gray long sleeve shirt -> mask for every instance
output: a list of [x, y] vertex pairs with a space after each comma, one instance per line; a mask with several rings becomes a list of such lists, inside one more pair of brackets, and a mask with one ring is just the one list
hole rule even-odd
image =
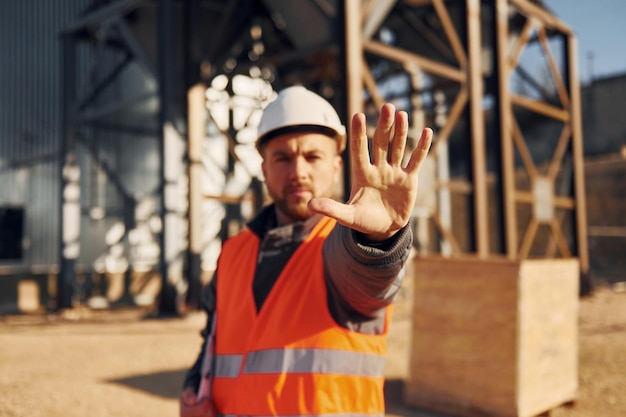
[[[386, 242], [368, 243], [361, 234], [338, 223], [325, 241], [322, 252], [328, 293], [327, 300], [330, 313], [338, 324], [351, 330], [371, 334], [381, 333], [384, 322], [384, 308], [393, 302], [401, 286], [403, 275], [403, 266], [409, 254], [412, 241], [411, 229], [407, 226]], [[259, 237], [260, 243], [253, 285], [253, 292], [257, 309], [259, 311], [286, 263], [293, 253], [306, 237], [322, 216], [316, 215], [304, 221], [277, 227], [274, 206], [270, 205], [263, 210], [248, 224], [249, 229]], [[216, 289], [215, 277], [203, 290], [202, 304], [207, 313], [207, 327], [201, 334], [206, 338], [215, 306]], [[186, 375], [183, 387], [197, 389], [200, 379], [200, 366], [205, 343], [195, 363]]]

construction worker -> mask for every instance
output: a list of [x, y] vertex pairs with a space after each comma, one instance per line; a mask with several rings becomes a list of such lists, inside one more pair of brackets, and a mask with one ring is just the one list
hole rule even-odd
[[268, 194], [274, 201], [259, 213], [240, 234], [224, 242], [214, 278], [204, 290], [203, 303], [209, 317], [202, 352], [212, 343], [211, 386], [209, 394], [198, 396], [204, 352], [187, 374], [180, 400], [180, 417], [227, 415], [261, 416], [278, 415], [384, 415], [383, 389], [386, 342], [390, 321], [390, 306], [401, 285], [403, 266], [409, 254], [412, 238], [409, 222], [416, 198], [419, 171], [431, 144], [432, 130], [424, 129], [418, 144], [406, 163], [405, 152], [408, 129], [408, 115], [388, 103], [383, 106], [372, 140], [371, 159], [367, 140], [365, 115], [353, 115], [350, 135], [351, 187], [349, 200], [343, 204], [332, 199], [342, 171], [341, 152], [345, 149], [346, 131], [333, 107], [320, 96], [300, 86], [285, 88], [264, 110], [259, 126], [257, 147], [262, 157], [262, 170]]

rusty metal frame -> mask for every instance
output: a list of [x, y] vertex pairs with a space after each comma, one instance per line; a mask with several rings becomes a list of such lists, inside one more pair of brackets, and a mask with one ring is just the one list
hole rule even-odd
[[[545, 257], [553, 257], [555, 249], [561, 257], [579, 256], [583, 273], [589, 266], [586, 230], [586, 212], [584, 193], [581, 114], [574, 34], [569, 27], [544, 9], [526, 0], [493, 0], [492, 4], [496, 18], [497, 48], [495, 58], [497, 65], [499, 116], [502, 169], [501, 173], [505, 255], [512, 259], [526, 259], [534, 246], [537, 229], [545, 223], [552, 235], [553, 240]], [[446, 122], [437, 135], [430, 154], [436, 154], [440, 146], [446, 142], [465, 111], [469, 108], [473, 164], [472, 181], [469, 192], [473, 195], [474, 206], [475, 254], [480, 258], [499, 256], [490, 247], [485, 138], [485, 119], [482, 114], [483, 78], [481, 71], [481, 2], [474, 0], [460, 0], [456, 2], [445, 2], [441, 0], [407, 0], [403, 3], [415, 7], [433, 7], [458, 65], [453, 66], [392, 46], [367, 38], [363, 38], [363, 51], [393, 61], [418, 67], [424, 72], [458, 83], [459, 90], [449, 108]], [[517, 152], [532, 183], [541, 178], [553, 183], [563, 164], [563, 158], [570, 145], [572, 150], [574, 178], [574, 195], [554, 194], [552, 200], [555, 208], [575, 211], [576, 244], [572, 246], [566, 239], [559, 220], [555, 216], [549, 222], [541, 222], [533, 217], [520, 238], [518, 231], [520, 226], [516, 209], [519, 204], [536, 204], [536, 198], [531, 191], [518, 189], [515, 183], [516, 167], [514, 161]], [[535, 31], [555, 85], [560, 106], [541, 100], [528, 98], [510, 91], [509, 78], [514, 71], [523, 71], [518, 66], [520, 57]], [[540, 175], [529, 151], [527, 142], [515, 120], [514, 111], [516, 106], [565, 123], [545, 175]], [[556, 31], [567, 38], [567, 73], [561, 73], [549, 45], [549, 36], [554, 36]], [[452, 229], [445, 226], [435, 211], [431, 216], [436, 229], [451, 246], [455, 256], [472, 255], [463, 252]], [[463, 44], [451, 19], [449, 7], [461, 4], [466, 7], [467, 42]], [[384, 101], [365, 59], [363, 59], [363, 85], [378, 108]], [[508, 27], [511, 10], [528, 18], [516, 43], [509, 49], [510, 32]], [[440, 183], [439, 187], [458, 192], [452, 183]]]
[[[509, 39], [508, 14], [511, 9], [527, 17], [527, 21], [520, 36], [509, 52], [507, 42], [499, 42], [497, 54], [499, 72], [503, 183], [506, 233], [506, 256], [512, 259], [525, 259], [529, 257], [538, 230], [542, 225], [548, 227], [560, 256], [565, 257], [578, 256], [582, 272], [586, 273], [589, 267], [582, 141], [581, 111], [579, 79], [576, 69], [576, 41], [573, 31], [565, 24], [540, 7], [525, 0], [496, 0], [497, 20], [497, 35], [499, 39]], [[534, 30], [539, 41], [557, 92], [560, 105], [556, 106], [545, 101], [512, 94], [507, 86], [511, 75], [519, 64], [519, 58], [531, 39]], [[538, 181], [546, 181], [552, 185], [553, 194], [551, 200], [554, 208], [573, 210], [576, 218], [575, 237], [575, 247], [571, 248], [564, 234], [559, 219], [555, 216], [548, 220], [539, 220], [534, 211], [520, 241], [518, 234], [519, 228], [517, 210], [519, 204], [538, 205], [537, 196], [530, 191], [518, 189], [515, 181], [516, 171], [514, 160], [516, 151], [520, 157], [531, 184], [531, 190]], [[533, 160], [514, 114], [516, 106], [564, 123], [550, 162], [542, 173]], [[563, 164], [564, 155], [570, 145], [572, 150], [574, 191], [573, 195], [557, 195], [554, 186], [556, 177]], [[548, 31], [555, 32], [566, 38], [566, 61], [565, 71], [559, 70], [548, 42]], [[546, 253], [546, 257], [551, 257], [551, 253]]]
[[[457, 62], [458, 67], [436, 61], [429, 58], [372, 40], [365, 40], [363, 47], [366, 52], [408, 65], [414, 65], [424, 72], [450, 80], [459, 84], [459, 90], [450, 108], [446, 123], [438, 133], [430, 154], [436, 154], [441, 144], [447, 142], [452, 131], [459, 121], [464, 111], [469, 108], [470, 121], [473, 170], [472, 175], [472, 188], [474, 207], [474, 221], [475, 229], [474, 244], [479, 258], [486, 258], [490, 255], [487, 186], [487, 175], [485, 155], [485, 133], [482, 106], [483, 81], [481, 71], [480, 1], [476, 0], [466, 0], [467, 14], [467, 45], [462, 44], [460, 35], [452, 22], [448, 5], [442, 0], [424, 0], [419, 2], [413, 1], [405, 1], [409, 5], [419, 7], [433, 7], [440, 21], [445, 36]], [[431, 216], [435, 226], [444, 239], [452, 246], [454, 255], [462, 255], [462, 250], [452, 230], [442, 222], [437, 212], [432, 212]], [[381, 97], [366, 65], [364, 83], [365, 87], [374, 98], [378, 108], [382, 103]], [[439, 186], [454, 191], [451, 183], [440, 183]]]

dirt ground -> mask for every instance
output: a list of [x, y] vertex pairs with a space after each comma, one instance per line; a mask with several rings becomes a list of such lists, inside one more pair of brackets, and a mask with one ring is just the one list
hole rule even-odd
[[[136, 309], [96, 311], [78, 308], [59, 315], [32, 315], [0, 316], [0, 417], [172, 417], [178, 415], [177, 399], [184, 373], [197, 353], [200, 341], [199, 332], [204, 323], [203, 314], [194, 312], [180, 318], [146, 318], [146, 311]], [[550, 417], [620, 417], [626, 415], [626, 291], [619, 287], [595, 288], [594, 294], [580, 299], [579, 358], [579, 391], [576, 403], [551, 410]], [[410, 345], [407, 341], [411, 319], [403, 308], [401, 296], [392, 328], [386, 390], [388, 416], [443, 417], [434, 412], [406, 407], [402, 402], [403, 380], [406, 376]]]

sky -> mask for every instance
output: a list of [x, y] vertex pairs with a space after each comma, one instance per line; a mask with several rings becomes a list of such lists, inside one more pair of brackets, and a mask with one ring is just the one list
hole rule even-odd
[[556, 17], [573, 29], [576, 35], [578, 42], [579, 75], [582, 83], [588, 83], [592, 77], [596, 79], [608, 76], [626, 73], [626, 0], [544, 0], [544, 3]]

